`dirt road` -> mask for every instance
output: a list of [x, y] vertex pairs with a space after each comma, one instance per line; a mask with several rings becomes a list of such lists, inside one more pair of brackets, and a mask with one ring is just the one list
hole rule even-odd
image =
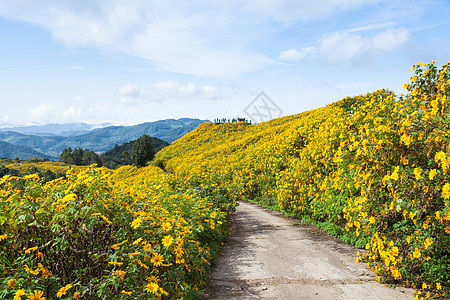
[[376, 282], [373, 274], [364, 263], [356, 263], [356, 248], [346, 245], [311, 226], [303, 226], [293, 225], [294, 221], [283, 217], [280, 213], [274, 212], [256, 205], [241, 202], [236, 211], [232, 216], [233, 231], [223, 248], [217, 263], [210, 276], [210, 289], [207, 296], [208, 299], [328, 299], [365, 299], [413, 299], [413, 291], [405, 288], [391, 289], [382, 284]]

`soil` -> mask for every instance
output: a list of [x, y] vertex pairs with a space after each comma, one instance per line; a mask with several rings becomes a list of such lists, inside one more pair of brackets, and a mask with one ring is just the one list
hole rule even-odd
[[205, 299], [281, 299], [285, 300], [294, 299], [346, 299], [350, 300], [389, 299], [413, 299], [414, 290], [402, 287], [390, 288], [383, 284], [375, 281], [375, 275], [368, 269], [366, 263], [356, 263], [356, 252], [362, 250], [347, 245], [310, 225], [294, 225], [295, 219], [286, 218], [279, 212], [275, 212], [253, 204], [241, 202], [235, 213], [231, 214], [232, 233], [224, 244], [216, 264], [211, 270], [209, 289]]

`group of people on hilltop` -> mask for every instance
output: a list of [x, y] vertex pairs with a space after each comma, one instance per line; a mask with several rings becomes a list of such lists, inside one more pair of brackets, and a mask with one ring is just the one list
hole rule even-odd
[[214, 120], [215, 125], [216, 124], [233, 123], [243, 122], [248, 124], [252, 124], [251, 121], [252, 120], [246, 120], [246, 118], [234, 118], [230, 120], [231, 119], [222, 118], [218, 118]]

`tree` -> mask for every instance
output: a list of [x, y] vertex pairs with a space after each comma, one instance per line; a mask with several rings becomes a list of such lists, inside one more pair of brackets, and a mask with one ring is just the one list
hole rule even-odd
[[96, 164], [99, 166], [102, 166], [102, 162], [100, 156], [96, 153], [94, 151], [90, 151], [86, 149], [83, 153], [82, 158], [82, 164], [87, 166], [95, 163]]
[[146, 165], [146, 163], [152, 160], [155, 154], [153, 143], [151, 137], [147, 135], [143, 135], [134, 142], [132, 147], [131, 158], [132, 162], [137, 166], [141, 167]]
[[73, 164], [73, 158], [72, 151], [71, 147], [68, 147], [63, 150], [59, 157], [59, 161], [62, 162], [70, 164]]
[[65, 149], [62, 152], [59, 157], [59, 161], [69, 164], [76, 165], [90, 165], [95, 163], [99, 165], [100, 166], [103, 164], [99, 155], [93, 151], [89, 151], [88, 149], [84, 150], [80, 148], [78, 148], [73, 150], [69, 147]]

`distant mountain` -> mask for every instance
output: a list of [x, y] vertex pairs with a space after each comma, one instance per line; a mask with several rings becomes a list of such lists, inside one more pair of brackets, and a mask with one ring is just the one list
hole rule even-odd
[[183, 118], [178, 120], [170, 119], [153, 122], [149, 122], [131, 126], [111, 126], [94, 129], [80, 135], [70, 136], [43, 134], [35, 135], [9, 131], [0, 132], [0, 141], [4, 141], [16, 145], [20, 145], [28, 147], [45, 154], [51, 159], [57, 159], [62, 151], [67, 147], [87, 149], [100, 153], [106, 152], [116, 146], [134, 140], [145, 134], [171, 143], [198, 127], [200, 124], [210, 121], [197, 119]]
[[18, 132], [18, 133], [44, 136], [48, 135], [71, 136], [78, 135], [86, 133], [95, 128], [108, 126], [111, 124], [105, 124], [95, 125], [83, 123], [67, 123], [65, 124], [52, 124], [38, 125], [15, 127], [8, 127], [0, 128], [0, 132], [11, 131]]
[[24, 134], [16, 132], [8, 131], [6, 132], [0, 132], [0, 141], [8, 142], [8, 143], [19, 146], [24, 146], [35, 150], [36, 151], [46, 154], [50, 159], [54, 159], [58, 157], [60, 153], [55, 153], [48, 151], [51, 147], [65, 140], [68, 137], [58, 136], [40, 136]]
[[42, 153], [34, 150], [34, 149], [24, 146], [11, 144], [3, 141], [0, 141], [0, 158], [5, 158], [14, 159], [17, 157], [22, 159], [37, 158], [50, 158], [49, 156]]

